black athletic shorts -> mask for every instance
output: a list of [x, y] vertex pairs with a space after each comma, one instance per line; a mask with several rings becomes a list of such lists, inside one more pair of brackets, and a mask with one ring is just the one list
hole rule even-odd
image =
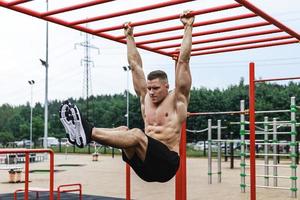
[[154, 139], [151, 137], [147, 136], [148, 140], [148, 145], [146, 153], [145, 161], [143, 162], [136, 154], [129, 160], [126, 155], [122, 150], [122, 157], [125, 162], [129, 164], [139, 177], [145, 181], [150, 182], [166, 182], [170, 180], [176, 173], [179, 167], [180, 159], [178, 153], [169, 150], [167, 146], [159, 141]]

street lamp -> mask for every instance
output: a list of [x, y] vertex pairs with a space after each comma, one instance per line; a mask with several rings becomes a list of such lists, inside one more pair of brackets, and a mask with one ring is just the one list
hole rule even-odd
[[[45, 76], [45, 95], [44, 119], [44, 134], [43, 143], [43, 147], [45, 150], [48, 146], [47, 142], [48, 134], [48, 69], [49, 65], [48, 61], [48, 57], [49, 35], [49, 25], [47, 20], [46, 23], [46, 56], [45, 60], [40, 59], [41, 64], [44, 66], [45, 66], [46, 71]], [[46, 11], [47, 13], [49, 9], [49, 5], [48, 0], [46, 0]]]
[[30, 148], [32, 148], [32, 123], [33, 107], [33, 86], [35, 83], [35, 81], [33, 80], [29, 80], [28, 83], [30, 84], [31, 88], [31, 95], [30, 108], [31, 112], [30, 113]]
[[129, 72], [131, 69], [131, 67], [129, 66], [123, 66], [123, 69], [126, 73], [127, 71], [127, 87], [126, 91], [127, 105], [126, 113], [125, 117], [127, 118], [127, 126], [129, 129]]
[[43, 147], [46, 149], [48, 145], [47, 146], [48, 130], [48, 62], [46, 58], [46, 61], [45, 61], [41, 59], [40, 60], [41, 64], [44, 66], [45, 66], [46, 71], [45, 76], [45, 94], [44, 117], [44, 134], [43, 143]]

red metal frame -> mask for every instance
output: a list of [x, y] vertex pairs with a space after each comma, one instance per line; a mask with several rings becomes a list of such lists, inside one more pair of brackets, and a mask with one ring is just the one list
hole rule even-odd
[[126, 163], [126, 200], [130, 200], [131, 198], [131, 173], [130, 169], [131, 169], [129, 164]]
[[[79, 184], [69, 184], [59, 185], [56, 190], [53, 190], [53, 192], [57, 192], [57, 200], [60, 200], [61, 198], [61, 193], [72, 192], [79, 192], [79, 200], [82, 200], [82, 185], [78, 183]], [[39, 192], [49, 192], [49, 190], [44, 188], [29, 188], [29, 191], [32, 192], [36, 192], [36, 199], [39, 199]], [[24, 189], [16, 189], [14, 193], [14, 200], [16, 200], [18, 199], [17, 194], [20, 192], [24, 192]], [[61, 189], [64, 188], [68, 188], [66, 187], [71, 187], [71, 189]], [[78, 186], [78, 188], [74, 188], [77, 186]]]
[[[299, 43], [300, 39], [300, 35], [258, 8], [246, 0], [235, 0], [237, 3], [218, 6], [206, 9], [201, 9], [201, 2], [191, 9], [193, 9], [192, 15], [202, 15], [214, 12], [220, 12], [226, 10], [231, 10], [233, 14], [235, 9], [242, 7], [246, 8], [250, 13], [241, 14], [202, 22], [195, 22], [193, 27], [202, 26], [233, 21], [236, 21], [242, 25], [234, 26], [224, 25], [225, 28], [193, 33], [193, 38], [199, 36], [206, 36], [217, 33], [225, 33], [237, 30], [247, 29], [247, 33], [234, 35], [230, 34], [226, 36], [210, 39], [194, 40], [193, 45], [191, 56], [196, 56], [228, 52], [290, 44]], [[24, 4], [30, 3], [32, 0], [22, 0], [8, 1], [0, 0], [0, 6], [38, 18], [64, 26], [124, 44], [126, 43], [124, 36], [118, 36], [114, 31], [123, 29], [123, 24], [114, 24], [112, 19], [112, 26], [108, 27], [90, 28], [85, 26], [85, 23], [92, 22], [97, 22], [140, 12], [150, 12], [151, 10], [158, 9], [165, 7], [171, 7], [180, 4], [195, 2], [188, 0], [171, 0], [136, 8], [121, 11], [93, 17], [86, 19], [82, 19], [75, 21], [68, 21], [58, 16], [60, 14], [111, 2], [111, 0], [95, 0], [84, 3], [63, 7], [45, 12], [41, 12], [25, 7]], [[161, 37], [155, 34], [174, 31], [183, 29], [183, 25], [155, 29], [150, 31], [138, 32], [134, 34], [137, 39], [137, 47], [146, 50], [174, 58], [178, 53], [177, 48], [181, 45], [177, 43], [167, 45], [153, 46], [153, 43], [157, 43], [167, 41], [171, 42], [174, 40], [180, 39], [184, 36], [172, 34], [174, 36]], [[150, 18], [140, 21], [131, 23], [132, 26], [142, 26], [172, 20], [178, 20], [180, 16], [178, 12], [175, 15], [165, 16], [158, 18]], [[279, 33], [284, 34], [266, 38], [256, 39], [229, 43], [225, 43], [227, 40], [238, 39], [269, 35], [274, 33]], [[176, 182], [177, 187], [186, 187], [186, 185], [177, 185], [178, 184], [186, 184], [185, 166], [184, 171], [180, 171], [178, 175], [180, 181]], [[264, 26], [272, 26], [274, 27], [264, 31], [251, 32], [250, 29]], [[213, 45], [201, 47], [195, 47], [194, 45], [199, 45], [204, 43], [217, 42], [224, 42], [224, 44]], [[182, 188], [181, 193], [176, 194], [176, 199], [186, 199], [186, 189]], [[243, 24], [242, 19], [255, 18], [261, 20], [250, 24], [246, 23]], [[127, 186], [126, 193], [126, 198], [130, 199], [130, 185]], [[127, 176], [126, 183], [130, 183], [129, 171], [126, 167], [126, 172]], [[181, 146], [181, 157], [185, 157], [185, 147]], [[148, 36], [152, 38], [140, 39], [141, 36]], [[181, 145], [185, 145], [182, 139]], [[28, 195], [28, 184], [26, 187]], [[254, 188], [252, 193], [255, 193]]]
[[255, 77], [255, 67], [254, 63], [250, 63], [249, 68], [249, 117], [250, 137], [250, 196], [251, 200], [256, 200], [256, 164], [255, 166], [256, 161], [255, 159], [256, 155], [255, 148], [255, 138], [256, 140], [255, 133], [255, 81], [254, 83]]
[[[203, 15], [215, 12], [221, 12], [227, 10], [232, 10], [232, 13], [241, 7], [245, 8], [250, 12], [238, 15], [234, 15], [206, 21], [196, 22], [195, 20], [194, 27], [203, 26], [233, 21], [236, 21], [242, 25], [234, 26], [224, 25], [224, 28], [193, 33], [193, 37], [202, 36], [206, 36], [217, 33], [224, 33], [237, 30], [248, 29], [247, 33], [234, 35], [230, 34], [220, 37], [208, 39], [194, 40], [192, 51], [192, 56], [211, 54], [259, 48], [296, 43], [300, 41], [300, 35], [258, 8], [247, 0], [235, 0], [236, 3], [227, 4], [204, 9], [201, 9], [201, 3], [197, 4], [190, 15]], [[190, 3], [196, 1], [182, 0], [176, 0], [162, 1], [159, 3], [143, 6], [92, 17], [85, 19], [80, 19], [75, 21], [63, 19], [59, 14], [76, 11], [85, 8], [89, 8], [93, 6], [99, 6], [113, 2], [110, 0], [94, 0], [87, 2], [59, 8], [44, 12], [38, 12], [23, 5], [28, 4], [32, 1], [24, 0], [7, 1], [1, 0], [0, 6], [32, 16], [51, 22], [101, 37], [121, 43], [126, 43], [124, 36], [117, 35], [116, 31], [122, 30], [124, 24], [114, 24], [114, 18], [142, 12], [150, 12], [155, 9], [160, 9], [166, 7], [171, 7], [177, 5]], [[168, 56], [172, 58], [179, 53], [175, 50], [181, 45], [171, 41], [181, 39], [182, 35], [174, 34], [173, 36], [163, 37], [156, 36], [159, 33], [164, 33], [183, 29], [183, 25], [164, 27], [148, 31], [138, 32], [134, 34], [137, 39], [137, 47], [153, 52]], [[178, 12], [177, 14], [155, 18], [147, 18], [140, 21], [135, 21], [130, 24], [135, 27], [147, 25], [166, 21], [177, 20], [180, 16]], [[85, 23], [98, 22], [102, 20], [111, 20], [111, 26], [107, 27], [99, 27], [90, 28], [85, 26]], [[263, 36], [269, 35], [268, 39], [248, 39], [245, 41], [240, 41], [227, 44], [227, 40], [248, 38], [258, 36]], [[249, 30], [264, 26], [274, 26], [267, 30], [252, 32]], [[248, 18], [255, 18], [261, 20], [250, 24], [241, 21]], [[210, 42], [218, 42], [224, 42], [223, 44], [204, 46], [194, 46]], [[172, 44], [155, 46], [152, 44], [166, 41], [168, 41]], [[273, 33], [281, 33], [282, 35], [272, 36]], [[140, 36], [144, 36], [151, 37], [141, 39]], [[259, 42], [264, 43], [260, 45], [255, 44]]]
[[29, 188], [29, 154], [32, 153], [49, 153], [50, 157], [50, 167], [49, 194], [49, 200], [54, 200], [53, 190], [54, 184], [54, 152], [50, 149], [0, 149], [0, 154], [8, 154], [25, 153], [25, 179], [24, 198], [26, 200], [28, 200]]
[[185, 121], [182, 125], [181, 131], [180, 148], [180, 166], [177, 172], [175, 182], [175, 199], [178, 200], [186, 200], [187, 198], [187, 187], [186, 160], [186, 123]]
[[[65, 184], [63, 185], [59, 185], [57, 189], [57, 200], [60, 200], [60, 195], [61, 193], [70, 192], [79, 192], [79, 200], [82, 200], [82, 185], [80, 184]], [[62, 189], [65, 188], [70, 188], [71, 186], [71, 189]], [[79, 187], [77, 188], [74, 187]]]
[[258, 83], [268, 82], [275, 81], [291, 80], [300, 79], [300, 77], [291, 77], [273, 78], [265, 79], [255, 80], [255, 64], [250, 62], [249, 67], [249, 117], [250, 137], [250, 190], [250, 194], [251, 200], [256, 200], [256, 178], [255, 157], [255, 153], [256, 155], [255, 146], [255, 84]]

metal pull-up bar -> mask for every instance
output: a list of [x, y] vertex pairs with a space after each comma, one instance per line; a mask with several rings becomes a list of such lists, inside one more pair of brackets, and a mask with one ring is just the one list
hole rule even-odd
[[[217, 29], [199, 32], [194, 33], [193, 32], [192, 37], [208, 35], [212, 34], [228, 32], [233, 31], [259, 27], [271, 25], [271, 23], [267, 22], [260, 22], [256, 23], [252, 23], [250, 24], [241, 25], [230, 27]], [[183, 37], [183, 35], [175, 35], [177, 36], [162, 37], [162, 38], [147, 40], [136, 42], [137, 45], [144, 44], [155, 43], [167, 41], [171, 40], [182, 39]], [[278, 32], [283, 32], [277, 28], [272, 30], [276, 31], [275, 30]], [[262, 33], [265, 34], [269, 34], [267, 33]], [[249, 36], [253, 36], [255, 35], [251, 35]]]
[[264, 79], [255, 80], [253, 81], [257, 83], [262, 82], [266, 82], [279, 81], [290, 80], [294, 80], [298, 79], [299, 81], [300, 77], [281, 77], [283, 78], [278, 78]]
[[206, 51], [194, 53], [190, 54], [193, 56], [205, 55], [210, 54], [222, 53], [229, 52], [244, 50], [259, 48], [263, 48], [267, 47], [283, 45], [299, 43], [299, 41], [295, 39], [293, 39], [286, 41], [274, 42], [265, 44], [251, 45], [246, 46], [242, 47], [238, 47], [223, 49], [220, 50]]
[[[243, 14], [235, 16], [233, 16], [217, 19], [207, 21], [199, 22], [193, 24], [193, 27], [197, 27], [201, 26], [210, 25], [214, 24], [221, 23], [238, 20], [250, 18], [257, 17], [257, 15], [252, 13], [246, 13], [248, 14]], [[134, 37], [137, 37], [149, 35], [161, 33], [178, 30], [180, 30], [184, 28], [183, 24], [178, 26], [176, 26], [159, 29], [137, 33], [134, 34]], [[124, 36], [118, 36], [115, 38], [119, 39], [123, 39], [126, 37]]]
[[[190, 51], [201, 51], [205, 50], [216, 49], [228, 47], [239, 46], [243, 45], [254, 44], [266, 42], [279, 40], [290, 39], [294, 37], [288, 35], [286, 36], [279, 36], [270, 38], [260, 39], [251, 40], [239, 42], [230, 43], [228, 44], [216, 45], [204, 47], [196, 48], [194, 48]], [[173, 54], [177, 52], [172, 51], [174, 52], [168, 52], [172, 54]]]
[[272, 17], [266, 13], [264, 12], [260, 9], [252, 4], [248, 1], [244, 0], [234, 0], [237, 2], [241, 4], [245, 7], [247, 8], [261, 17], [267, 21], [271, 22], [273, 24], [290, 35], [296, 38], [300, 41], [300, 35], [283, 24]]
[[[256, 36], [261, 35], [265, 35], [282, 32], [281, 30], [277, 29], [273, 29], [271, 30], [259, 31], [251, 33], [241, 34], [226, 36], [215, 38], [206, 39], [193, 41], [192, 43], [193, 45], [197, 44], [201, 44], [215, 42], [223, 41], [228, 40], [238, 39], [248, 37]], [[158, 47], [152, 48], [155, 49], [165, 49], [174, 47], [178, 47], [180, 46], [179, 42], [178, 44], [166, 45]], [[195, 52], [195, 48], [191, 50], [193, 51], [194, 50]], [[289, 36], [287, 37], [291, 38], [293, 37]]]
[[[192, 25], [195, 27], [224, 23], [232, 21], [240, 21], [242, 24], [242, 19], [255, 18], [260, 17], [263, 21], [216, 29], [193, 33], [192, 37], [205, 36], [218, 33], [223, 33], [237, 30], [248, 29], [271, 25], [275, 26], [276, 29], [272, 28], [264, 31], [256, 31], [252, 32], [247, 30], [247, 33], [234, 35], [230, 34], [222, 37], [206, 38], [199, 40], [193, 40], [193, 45], [196, 45], [211, 42], [217, 42], [221, 41], [226, 42], [227, 40], [238, 39], [249, 37], [260, 36], [274, 33], [285, 32], [286, 35], [257, 40], [250, 40], [226, 44], [214, 45], [202, 47], [196, 47], [192, 48], [192, 56], [220, 53], [273, 46], [297, 43], [300, 38], [299, 34], [293, 31], [256, 7], [247, 1], [243, 0], [236, 0], [236, 3], [227, 4], [203, 9], [201, 9], [201, 4], [192, 5], [196, 1], [184, 0], [170, 0], [148, 5], [96, 16], [92, 16], [86, 19], [81, 19], [74, 21], [64, 19], [60, 14], [94, 6], [100, 6], [101, 4], [113, 2], [110, 0], [96, 0], [59, 8], [44, 12], [39, 12], [33, 9], [30, 9], [29, 0], [17, 0], [9, 2], [5, 1], [0, 1], [0, 6], [64, 26], [121, 43], [126, 44], [124, 35], [117, 35], [111, 31], [119, 30], [123, 28], [123, 24], [114, 25], [107, 27], [96, 27], [92, 28], [82, 25], [86, 23], [104, 20], [109, 20], [116, 17], [121, 17], [126, 15], [144, 12], [150, 12], [161, 8], [174, 6], [179, 4], [190, 3], [194, 11], [191, 12], [192, 15], [201, 15], [228, 10], [232, 9], [231, 13], [235, 13], [235, 9], [242, 7], [247, 8], [250, 13], [247, 13], [219, 18], [206, 21], [196, 22]], [[153, 35], [153, 38], [145, 38], [141, 39], [136, 42], [137, 47], [143, 49], [171, 57], [172, 58], [177, 55], [176, 48], [181, 45], [176, 43], [166, 45], [150, 46], [151, 44], [155, 43], [180, 39], [184, 36], [180, 35], [172, 35], [165, 37], [157, 37], [155, 34], [170, 32], [183, 29], [182, 25], [178, 26], [171, 26], [153, 30], [141, 32], [137, 32], [133, 35], [136, 37]], [[174, 15], [164, 16], [157, 18], [150, 18], [139, 21], [132, 22], [130, 26], [140, 26], [172, 20], [178, 19], [180, 15], [175, 13]], [[253, 43], [262, 43], [261, 45]]]
[[154, 5], [145, 6], [137, 8], [126, 10], [118, 12], [95, 17], [92, 18], [75, 21], [70, 23], [70, 26], [78, 25], [79, 24], [83, 24], [95, 21], [112, 18], [135, 13], [142, 12], [155, 9], [178, 4], [189, 2], [188, 0], [170, 0], [172, 1], [167, 1], [162, 3], [152, 4]]
[[[210, 13], [219, 11], [224, 10], [236, 8], [241, 7], [242, 5], [235, 3], [234, 4], [230, 4], [222, 6], [200, 10], [194, 11], [191, 12], [190, 15], [198, 15]], [[163, 17], [153, 19], [137, 22], [132, 22], [131, 25], [133, 27], [145, 25], [166, 21], [178, 19], [180, 18], [180, 14], [175, 14], [177, 15], [174, 15]], [[123, 27], [123, 25], [118, 25], [116, 26], [108, 27], [96, 30], [94, 31], [97, 32], [104, 32], [116, 30], [124, 28]]]
[[45, 12], [41, 14], [41, 17], [45, 17], [48, 16], [62, 13], [76, 10], [83, 8], [84, 8], [88, 7], [105, 3], [114, 1], [112, 0], [93, 0], [95, 1], [86, 2], [81, 4], [73, 5], [71, 6], [58, 9]]

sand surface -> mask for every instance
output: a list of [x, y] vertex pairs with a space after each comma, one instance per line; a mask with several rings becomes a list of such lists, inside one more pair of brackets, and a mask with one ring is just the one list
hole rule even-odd
[[[77, 183], [81, 183], [83, 187], [83, 194], [125, 198], [125, 165], [120, 156], [113, 157], [100, 155], [98, 162], [92, 161], [92, 155], [59, 154], [55, 154], [55, 165], [64, 164], [78, 164], [83, 166], [56, 166], [55, 169], [60, 171], [55, 173], [55, 187], [62, 184]], [[230, 162], [222, 162], [222, 182], [218, 183], [217, 175], [213, 175], [213, 184], [208, 184], [207, 165], [207, 159], [203, 158], [191, 158], [187, 160], [187, 200], [246, 200], [250, 199], [249, 187], [246, 189], [246, 193], [241, 193], [240, 186], [240, 160], [235, 160], [235, 169], [230, 169]], [[132, 170], [131, 177], [131, 195], [132, 199], [145, 200], [175, 200], [175, 180], [173, 179], [167, 183], [147, 183], [138, 178]], [[287, 200], [292, 199], [290, 190], [277, 190], [273, 189], [257, 188], [257, 200]], [[0, 194], [8, 193], [12, 193], [18, 188], [24, 187], [24, 183], [8, 183], [8, 174], [7, 170], [0, 170]], [[47, 188], [49, 185], [49, 173], [30, 173], [30, 187], [43, 187]], [[49, 166], [48, 161], [37, 163], [30, 163], [30, 170], [41, 169], [47, 169]], [[280, 168], [277, 173], [281, 176], [290, 176], [291, 172], [290, 168]], [[279, 179], [278, 183], [280, 187], [290, 187], [290, 179]], [[259, 177], [256, 184], [264, 185], [263, 178]], [[263, 174], [263, 167], [257, 167], [257, 174]], [[213, 172], [216, 172], [217, 166], [216, 160], [213, 164]], [[270, 184], [273, 184], [273, 179], [270, 179]], [[247, 183], [249, 183], [249, 177], [247, 177]], [[21, 177], [24, 179], [24, 172]]]

